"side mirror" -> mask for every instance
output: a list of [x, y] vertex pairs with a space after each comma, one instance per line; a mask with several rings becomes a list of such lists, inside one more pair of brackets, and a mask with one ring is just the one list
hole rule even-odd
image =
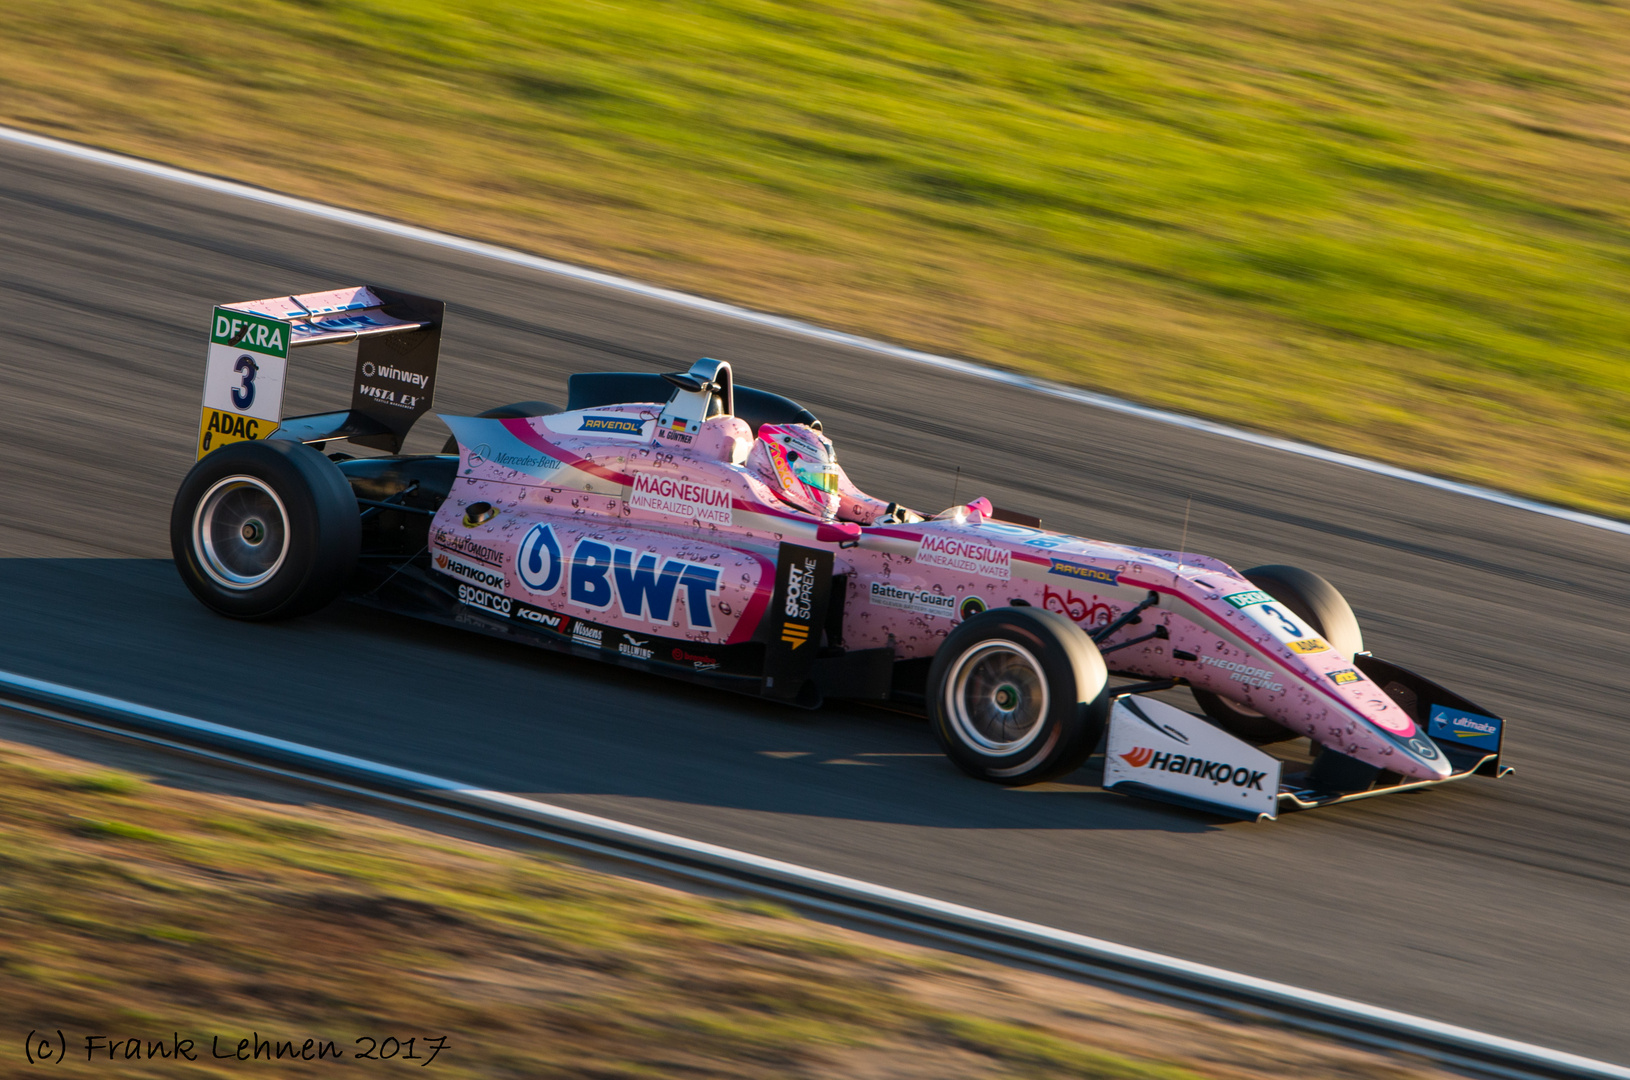
[[850, 522], [823, 522], [817, 527], [816, 538], [817, 542], [835, 542], [845, 546], [851, 546], [858, 543], [862, 534], [860, 525]]

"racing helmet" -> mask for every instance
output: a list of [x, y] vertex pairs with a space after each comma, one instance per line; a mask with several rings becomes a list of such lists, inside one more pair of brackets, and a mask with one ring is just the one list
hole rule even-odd
[[840, 505], [839, 474], [831, 441], [814, 428], [799, 424], [776, 425], [763, 424], [744, 464], [784, 502], [825, 519], [833, 519]]

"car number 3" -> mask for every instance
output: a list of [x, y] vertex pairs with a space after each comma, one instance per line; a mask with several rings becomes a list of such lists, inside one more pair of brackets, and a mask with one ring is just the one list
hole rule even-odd
[[1273, 605], [1263, 605], [1261, 609], [1265, 614], [1269, 614], [1278, 620], [1284, 630], [1289, 634], [1298, 638], [1306, 636], [1305, 630], [1283, 612]]
[[241, 354], [232, 369], [240, 374], [240, 385], [231, 388], [231, 398], [234, 405], [238, 410], [247, 410], [253, 403], [255, 396], [254, 380], [258, 372], [258, 366], [253, 358], [247, 354]]

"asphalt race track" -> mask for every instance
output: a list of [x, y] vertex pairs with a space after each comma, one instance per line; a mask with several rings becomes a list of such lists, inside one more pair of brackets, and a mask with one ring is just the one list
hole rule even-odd
[[[1630, 538], [1426, 488], [954, 376], [17, 147], [0, 160], [0, 667], [1143, 947], [1613, 1061], [1630, 1064], [1630, 734], [1626, 722]], [[961, 494], [1040, 514], [1050, 526], [1135, 544], [1174, 548], [1192, 495], [1188, 547], [1245, 566], [1284, 561], [1325, 573], [1353, 601], [1370, 646], [1508, 717], [1507, 757], [1518, 775], [1245, 826], [1100, 792], [1098, 758], [1066, 783], [1009, 791], [967, 780], [940, 756], [921, 721], [858, 706], [803, 713], [389, 618], [348, 604], [290, 625], [242, 625], [210, 615], [188, 595], [168, 561], [166, 515], [195, 440], [208, 310], [213, 303], [364, 282], [385, 284], [449, 300], [438, 409], [464, 414], [516, 399], [562, 400], [566, 375], [579, 370], [680, 368], [701, 354], [731, 360], [740, 381], [795, 396], [821, 416], [852, 476], [868, 490], [933, 512], [950, 503], [958, 465]], [[339, 407], [346, 376], [338, 350], [295, 353], [287, 413]], [[427, 421], [409, 449], [431, 450], [446, 432]]]

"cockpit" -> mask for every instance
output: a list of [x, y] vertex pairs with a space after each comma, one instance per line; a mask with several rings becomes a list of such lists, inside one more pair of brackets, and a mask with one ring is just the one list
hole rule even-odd
[[704, 357], [682, 373], [584, 373], [571, 376], [568, 383], [568, 411], [634, 402], [666, 400], [656, 425], [656, 440], [721, 459], [750, 471], [784, 503], [826, 520], [848, 521], [864, 525], [922, 520], [921, 516], [894, 503], [874, 499], [858, 489], [837, 464], [836, 452], [813, 413], [788, 397], [735, 384], [729, 363]]

